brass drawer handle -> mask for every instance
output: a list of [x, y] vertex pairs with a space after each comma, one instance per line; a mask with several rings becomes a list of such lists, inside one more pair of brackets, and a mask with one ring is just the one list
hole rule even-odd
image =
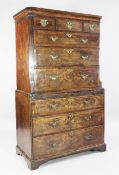
[[71, 54], [73, 51], [73, 49], [63, 49], [69, 54]]
[[89, 27], [91, 31], [95, 31], [97, 26], [96, 24], [90, 24]]
[[59, 122], [57, 121], [53, 121], [48, 124], [53, 128], [57, 128], [59, 126]]
[[72, 21], [68, 21], [67, 20], [66, 25], [69, 30], [71, 30], [73, 26], [73, 22]]
[[80, 58], [84, 60], [84, 61], [88, 59], [90, 57], [88, 55], [84, 56], [85, 55], [81, 55]]
[[84, 116], [84, 120], [88, 121], [92, 120], [93, 116], [91, 115], [87, 116]]
[[85, 80], [90, 76], [87, 74], [82, 74], [80, 75], [81, 79]]
[[90, 134], [88, 134], [84, 136], [84, 140], [89, 141], [91, 141], [93, 138], [94, 137]]
[[87, 44], [88, 42], [88, 37], [87, 39], [83, 39], [82, 37], [81, 42], [83, 44]]
[[49, 55], [49, 59], [50, 58], [53, 60], [57, 60], [59, 57], [60, 56], [56, 53], [52, 53]]
[[42, 19], [41, 18], [40, 23], [42, 27], [46, 27], [48, 24], [48, 20], [46, 19]]
[[66, 35], [69, 39], [70, 38], [74, 35], [70, 33], [66, 33]]
[[54, 80], [58, 80], [59, 76], [60, 75], [54, 74], [49, 76], [50, 79], [56, 81]]
[[58, 40], [58, 36], [50, 36], [50, 40], [53, 40], [51, 41], [56, 42]]
[[94, 99], [90, 99], [86, 98], [88, 99], [84, 99], [83, 103], [86, 105], [90, 105], [90, 104], [94, 103]]
[[50, 104], [48, 105], [50, 109], [54, 110], [58, 109], [59, 105], [60, 104]]
[[50, 144], [51, 149], [52, 148], [56, 148], [59, 144], [59, 143], [54, 142]]

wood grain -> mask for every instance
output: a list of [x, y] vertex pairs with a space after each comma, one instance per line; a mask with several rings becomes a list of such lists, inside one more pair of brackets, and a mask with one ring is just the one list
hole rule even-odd
[[104, 104], [104, 98], [103, 94], [101, 95], [93, 95], [75, 96], [71, 96], [63, 98], [51, 98], [53, 97], [46, 99], [32, 100], [31, 105], [32, 103], [32, 114], [35, 115], [45, 115], [57, 113], [72, 112], [78, 111], [79, 110], [83, 110], [97, 108], [103, 108]]
[[16, 59], [17, 57], [16, 61], [17, 67], [16, 65], [17, 73], [17, 89], [22, 90], [28, 92], [30, 91], [30, 87], [29, 74], [29, 63], [28, 59], [29, 55], [28, 56], [29, 46], [29, 26], [30, 22], [29, 19], [25, 19], [20, 22], [22, 23], [16, 23]]
[[95, 66], [99, 65], [98, 58], [99, 58], [98, 55], [99, 52], [98, 49], [82, 48], [64, 48], [58, 47], [60, 48], [52, 47], [36, 47], [34, 50], [34, 57], [36, 58], [35, 62], [35, 66], [48, 67], [53, 67], [62, 66], [60, 67], [67, 66], [75, 66], [73, 65], [82, 66]]
[[99, 35], [91, 35], [83, 33], [78, 34], [80, 33], [60, 32], [44, 31], [38, 30], [34, 30], [34, 44], [37, 46], [55, 46], [55, 47], [57, 46], [62, 47], [60, 46], [65, 47], [97, 47], [98, 49], [99, 43]]
[[98, 68], [90, 68], [82, 69], [78, 67], [70, 67], [66, 68], [62, 67], [64, 68], [51, 68], [45, 69], [47, 68], [39, 69], [35, 69], [34, 74], [34, 87], [33, 91], [37, 91], [35, 92], [42, 91], [54, 91], [71, 90], [79, 90], [91, 88], [96, 88], [100, 87], [100, 83], [98, 75]]
[[74, 150], [80, 148], [89, 146], [89, 147], [94, 144], [94, 145], [103, 144], [103, 139], [104, 131], [103, 126], [99, 126], [97, 127], [93, 127], [85, 129], [80, 130], [80, 133], [79, 130], [77, 130], [61, 133], [63, 134], [54, 134], [53, 136], [51, 135], [39, 137], [34, 138], [33, 141], [33, 145], [34, 159], [39, 159], [40, 156], [44, 156], [44, 157], [56, 155], [57, 153], [62, 152], [60, 153], [67, 151]]
[[73, 31], [82, 32], [82, 22], [79, 20], [65, 19], [61, 19], [63, 18], [59, 19], [56, 19], [56, 30], [63, 31], [63, 30], [66, 31]]
[[16, 123], [17, 139], [17, 144], [26, 154], [28, 156], [31, 158], [32, 158], [32, 154], [31, 150], [32, 146], [31, 139], [31, 124], [30, 119], [31, 121], [30, 116], [30, 97], [26, 96], [24, 96], [26, 95], [17, 91], [16, 92]]
[[36, 136], [42, 135], [46, 134], [59, 133], [63, 131], [69, 131], [73, 129], [81, 128], [85, 128], [98, 125], [103, 125], [104, 121], [104, 110], [102, 109], [91, 109], [93, 110], [88, 110], [84, 111], [76, 112], [67, 113], [48, 116], [38, 117], [33, 118], [33, 135]]
[[104, 90], [101, 83], [99, 73], [99, 53], [100, 31], [100, 21], [101, 17], [96, 15], [92, 15], [70, 12], [31, 7], [29, 7], [24, 9], [14, 16], [16, 28], [16, 36], [17, 76], [16, 105], [16, 113], [17, 145], [16, 150], [18, 155], [21, 155], [25, 158], [30, 169], [37, 169], [40, 165], [48, 160], [84, 151], [91, 150], [106, 151], [106, 146], [104, 142]]

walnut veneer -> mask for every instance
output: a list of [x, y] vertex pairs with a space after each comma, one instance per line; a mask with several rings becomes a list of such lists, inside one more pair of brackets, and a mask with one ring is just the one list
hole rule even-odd
[[102, 87], [99, 75], [99, 50], [100, 28], [100, 16], [53, 10], [30, 7], [23, 10], [14, 16], [16, 28], [16, 47], [17, 79], [16, 102], [16, 114], [17, 136], [17, 154], [24, 156], [30, 169], [35, 169], [39, 167], [39, 165], [51, 159], [64, 156], [83, 151], [91, 150], [106, 151], [106, 146], [104, 142], [104, 90]]

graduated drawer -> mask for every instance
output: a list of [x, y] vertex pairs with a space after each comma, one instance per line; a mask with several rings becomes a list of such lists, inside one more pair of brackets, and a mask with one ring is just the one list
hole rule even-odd
[[41, 157], [39, 156], [43, 156], [45, 157], [59, 154], [65, 152], [81, 149], [83, 148], [94, 147], [94, 145], [103, 144], [104, 140], [103, 142], [104, 131], [103, 126], [99, 126], [97, 127], [92, 127], [84, 129], [82, 129], [66, 132], [58, 134], [49, 135], [38, 137], [33, 138], [33, 151], [34, 159], [37, 159]]
[[56, 19], [56, 30], [60, 30], [64, 31], [62, 30], [67, 31], [71, 31], [82, 32], [82, 22], [80, 20], [66, 19]]
[[83, 31], [85, 32], [96, 33], [100, 33], [100, 24], [95, 22], [84, 22], [83, 25]]
[[83, 33], [74, 33], [58, 32], [46, 31], [34, 30], [34, 43], [35, 45], [44, 46], [70, 46], [74, 47], [72, 46], [79, 47], [98, 47], [99, 45], [99, 35], [91, 35]]
[[38, 27], [37, 28], [42, 30], [46, 29], [53, 30], [55, 29], [55, 19], [46, 17], [42, 17], [38, 16], [40, 17], [34, 17], [33, 21], [34, 19], [34, 27]]
[[54, 133], [68, 130], [80, 128], [84, 128], [103, 124], [104, 117], [104, 113], [103, 109], [91, 109], [93, 110], [89, 110], [77, 112], [67, 113], [54, 115], [50, 116], [46, 116], [33, 118], [33, 135], [36, 136], [52, 133]]
[[102, 94], [93, 95], [71, 96], [65, 97], [59, 98], [61, 97], [55, 98], [48, 98], [35, 100], [32, 100], [31, 105], [32, 110], [31, 108], [32, 115], [42, 115], [55, 114], [67, 112], [73, 112], [81, 110], [97, 108], [103, 108], [104, 106], [104, 95]]
[[75, 67], [69, 67], [49, 68], [43, 68], [35, 69], [34, 72], [34, 91], [54, 91], [71, 90], [77, 90], [89, 88], [95, 88], [100, 86], [99, 77], [98, 68], [80, 68], [77, 66], [73, 66]]
[[99, 65], [98, 60], [98, 53], [99, 53], [98, 49], [82, 48], [58, 48], [52, 47], [48, 48], [44, 47], [36, 47], [34, 51], [35, 55], [35, 65], [38, 66], [73, 66], [71, 65], [92, 66]]

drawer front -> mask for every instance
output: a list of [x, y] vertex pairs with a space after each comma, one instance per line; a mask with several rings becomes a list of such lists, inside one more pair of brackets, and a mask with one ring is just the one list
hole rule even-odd
[[73, 31], [82, 32], [82, 22], [79, 20], [65, 19], [56, 19], [56, 30], [60, 30], [64, 31], [62, 30], [69, 31]]
[[35, 64], [37, 66], [71, 66], [75, 65], [84, 66], [92, 66], [99, 65], [98, 60], [98, 49], [87, 49], [81, 48], [83, 49], [77, 48], [56, 48], [52, 47], [50, 48], [42, 47], [38, 47], [34, 50], [35, 54], [36, 61]]
[[99, 23], [85, 22], [84, 23], [84, 32], [98, 33], [100, 32], [100, 24]]
[[97, 68], [93, 68], [81, 69], [78, 67], [72, 67], [66, 68], [68, 67], [65, 67], [61, 68], [51, 68], [45, 69], [47, 68], [39, 69], [35, 69], [34, 74], [34, 91], [53, 91], [72, 90], [78, 90], [86, 88], [94, 88], [99, 87], [100, 83], [99, 84], [98, 70]]
[[65, 132], [61, 134], [56, 134], [44, 136], [33, 138], [33, 147], [34, 159], [38, 159], [41, 156], [49, 156], [56, 155], [61, 153], [66, 152], [73, 150], [79, 150], [77, 149], [87, 148], [95, 145], [102, 144], [103, 144], [104, 141], [103, 140], [104, 131], [102, 126], [97, 126], [99, 127], [93, 127], [85, 129], [80, 130], [76, 130], [68, 132]]
[[55, 29], [55, 20], [51, 18], [41, 17], [34, 17], [34, 26], [37, 27], [39, 28], [37, 29], [42, 29], [42, 30], [46, 29], [53, 30]]
[[70, 113], [55, 115], [50, 116], [40, 117], [33, 118], [33, 135], [36, 136], [52, 133], [54, 133], [68, 130], [73, 129], [89, 127], [97, 125], [99, 125], [103, 124], [104, 114], [104, 113], [103, 109], [92, 109], [94, 110], [89, 110], [78, 112]]
[[35, 30], [34, 33], [34, 43], [35, 45], [44, 46], [66, 46], [64, 47], [68, 46], [83, 47], [98, 47], [99, 45], [99, 35], [91, 35], [75, 33], [70, 33], [58, 32], [46, 31], [48, 32], [37, 30]]
[[86, 95], [84, 96], [73, 96], [62, 98], [53, 98], [37, 100], [33, 100], [32, 103], [32, 115], [45, 115], [64, 112], [68, 112], [88, 109], [97, 108], [103, 108], [104, 106], [104, 96], [102, 95]]

